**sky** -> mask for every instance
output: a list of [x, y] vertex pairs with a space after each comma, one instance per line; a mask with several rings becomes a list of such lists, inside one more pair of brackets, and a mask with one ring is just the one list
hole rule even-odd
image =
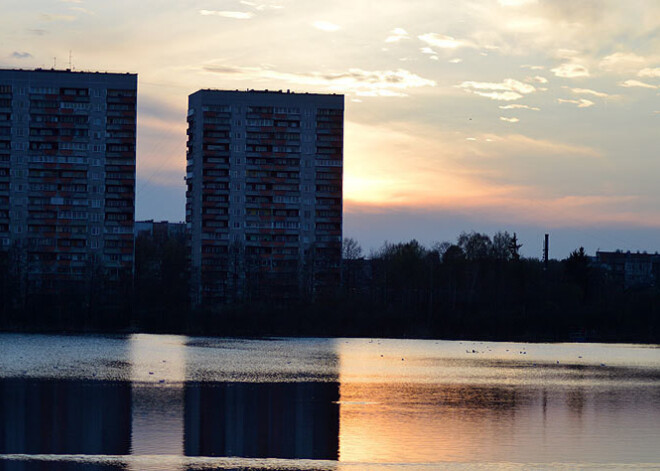
[[660, 251], [660, 3], [656, 0], [383, 0], [334, 0], [330, 2], [303, 0], [2, 0], [0, 23], [0, 67], [24, 68], [51, 67], [90, 71], [132, 72], [139, 74], [136, 219], [183, 220], [187, 96], [200, 88], [285, 90], [345, 94], [344, 185], [344, 235], [358, 240], [367, 254], [384, 244], [416, 239], [425, 244], [455, 240], [461, 232], [517, 232], [524, 256], [541, 257], [543, 234], [550, 233], [550, 257], [562, 258], [581, 245], [591, 254], [598, 250]]

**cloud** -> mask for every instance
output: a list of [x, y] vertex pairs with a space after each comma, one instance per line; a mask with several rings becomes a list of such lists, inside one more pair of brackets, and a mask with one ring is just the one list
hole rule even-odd
[[526, 65], [522, 65], [519, 67], [531, 70], [543, 70], [546, 68], [543, 66], [538, 65], [534, 65], [524, 64]]
[[519, 121], [519, 119], [514, 117], [510, 118], [506, 117], [502, 117], [498, 118], [502, 121], [504, 121], [510, 123], [518, 123]]
[[558, 77], [567, 78], [572, 78], [587, 77], [590, 75], [588, 70], [585, 66], [572, 62], [568, 62], [550, 70]]
[[514, 16], [510, 19], [506, 19], [504, 25], [505, 29], [515, 33], [520, 33], [535, 34], [541, 31], [547, 30], [551, 23], [546, 18], [529, 16]]
[[46, 34], [47, 32], [46, 30], [42, 29], [27, 29], [28, 32], [37, 36], [42, 36]]
[[471, 93], [481, 96], [500, 101], [513, 101], [521, 98], [526, 94], [532, 93], [537, 90], [534, 86], [509, 78], [500, 83], [488, 82], [484, 82], [466, 81], [457, 86]]
[[641, 70], [636, 74], [640, 77], [659, 78], [660, 78], [660, 68], [645, 68]]
[[536, 76], [532, 77], [528, 77], [527, 76], [526, 81], [531, 82], [533, 82], [541, 84], [546, 84], [548, 83], [548, 79], [544, 77], [540, 76]]
[[540, 111], [540, 108], [536, 107], [531, 107], [527, 105], [521, 104], [510, 104], [508, 105], [501, 105], [500, 104], [499, 109], [505, 110], [516, 109], [524, 109], [536, 111]]
[[537, 3], [537, 0], [498, 0], [498, 2], [501, 6], [508, 7], [516, 7]]
[[448, 61], [448, 62], [453, 64], [457, 64], [463, 62], [463, 59], [459, 58], [454, 58]]
[[271, 10], [277, 10], [285, 8], [283, 5], [277, 3], [273, 4], [265, 3], [258, 3], [246, 0], [240, 0], [239, 3], [253, 8], [258, 11], [262, 11], [270, 9]]
[[605, 57], [600, 61], [599, 66], [601, 69], [609, 71], [622, 72], [638, 69], [642, 65], [646, 63], [646, 59], [643, 57], [633, 53], [626, 53], [618, 52], [613, 54], [612, 54]]
[[641, 88], [656, 89], [659, 87], [657, 86], [640, 81], [630, 79], [632, 80], [627, 80], [618, 84], [621, 86], [627, 88], [631, 88], [636, 87]]
[[432, 48], [428, 47], [424, 47], [420, 49], [422, 53], [427, 54], [435, 55], [436, 53]]
[[50, 22], [61, 21], [65, 21], [69, 22], [74, 21], [78, 18], [77, 17], [73, 15], [53, 14], [47, 14], [43, 13], [42, 15], [41, 13], [41, 18], [45, 21]]
[[612, 96], [610, 94], [589, 89], [581, 88], [570, 88], [571, 92], [575, 93], [576, 94], [583, 94], [595, 96], [601, 98], [607, 98]]
[[340, 26], [330, 22], [324, 21], [315, 21], [313, 24], [314, 27], [322, 31], [329, 32], [333, 32], [337, 31], [341, 28]]
[[408, 33], [402, 28], [396, 28], [391, 31], [389, 36], [386, 38], [385, 42], [390, 43], [410, 39]]
[[70, 10], [79, 12], [90, 15], [94, 15], [96, 14], [92, 11], [82, 7], [71, 7]]
[[14, 51], [10, 56], [11, 58], [20, 59], [25, 59], [34, 57], [31, 54], [27, 52], [22, 52]]
[[301, 85], [322, 86], [332, 91], [350, 93], [361, 96], [401, 97], [406, 95], [405, 90], [422, 87], [432, 87], [436, 85], [435, 81], [427, 79], [403, 69], [389, 70], [367, 70], [352, 68], [345, 72], [331, 73], [325, 73], [315, 72], [298, 74], [286, 72], [281, 72], [261, 67], [237, 67], [211, 63], [202, 68], [208, 72], [225, 75], [236, 75], [239, 80], [249, 79], [262, 80], [268, 82], [279, 81]]
[[230, 11], [205, 10], [204, 10], [200, 10], [199, 13], [204, 16], [218, 16], [226, 18], [246, 20], [246, 19], [250, 19], [254, 17], [254, 13], [250, 12]]
[[561, 98], [556, 101], [561, 104], [565, 103], [570, 104], [576, 104], [578, 108], [587, 108], [593, 106], [595, 103], [592, 101], [585, 99], [571, 100], [573, 99], [561, 99]]
[[452, 37], [435, 33], [429, 33], [418, 36], [418, 40], [419, 39], [424, 42], [430, 46], [439, 48], [444, 49], [455, 49], [461, 47], [472, 46], [472, 44], [468, 42], [463, 40], [459, 40]]

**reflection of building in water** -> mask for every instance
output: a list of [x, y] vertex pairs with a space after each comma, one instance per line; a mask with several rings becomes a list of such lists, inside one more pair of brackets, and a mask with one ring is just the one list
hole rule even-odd
[[129, 382], [109, 382], [63, 379], [33, 379], [11, 378], [0, 380], [0, 454], [68, 454], [125, 455], [129, 453], [131, 434], [131, 387]]
[[234, 456], [250, 458], [289, 458], [334, 460], [338, 459], [339, 431], [339, 411], [336, 402], [339, 397], [339, 383], [190, 383], [185, 385], [185, 455], [190, 456]]

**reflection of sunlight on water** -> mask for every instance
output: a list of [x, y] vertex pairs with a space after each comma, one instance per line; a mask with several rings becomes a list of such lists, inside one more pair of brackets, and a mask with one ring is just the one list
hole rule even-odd
[[343, 339], [337, 341], [340, 370], [340, 462], [385, 463], [443, 463], [512, 461], [529, 463], [558, 461], [593, 462], [656, 461], [657, 424], [660, 396], [655, 392], [660, 378], [658, 350], [630, 347], [624, 351], [609, 346], [583, 345], [533, 345], [496, 343]]
[[[131, 336], [129, 341], [131, 346], [132, 418], [131, 453], [140, 456], [157, 455], [169, 455], [166, 460], [164, 456], [161, 460], [150, 464], [149, 469], [161, 469], [166, 470], [183, 469], [184, 410], [185, 352], [186, 337], [137, 334]], [[144, 469], [135, 466], [129, 461], [130, 469]]]
[[[40, 469], [40, 462], [90, 463], [114, 470], [335, 470], [381, 471], [405, 467], [409, 471], [440, 469], [639, 469], [658, 461], [657, 440], [660, 417], [660, 348], [627, 345], [543, 344], [350, 339], [273, 339], [268, 341], [147, 335], [125, 337], [1, 335], [0, 376], [0, 419], [9, 440], [0, 441], [0, 460], [25, 462], [19, 469]], [[58, 432], [64, 429], [73, 446], [60, 446]], [[34, 447], [7, 445], [27, 437]], [[263, 438], [272, 439], [274, 445], [263, 448]], [[240, 454], [245, 458], [220, 458]], [[278, 445], [286, 435], [291, 440]]]
[[131, 356], [131, 381], [135, 383], [155, 383], [171, 385], [173, 383], [185, 381], [185, 344], [188, 338], [183, 336], [167, 335], [134, 334], [129, 337]]
[[447, 462], [440, 465], [436, 463], [400, 463], [394, 464], [333, 462], [312, 460], [224, 458], [212, 457], [186, 457], [182, 460], [178, 457], [158, 455], [146, 456], [99, 456], [77, 455], [4, 455], [0, 458], [13, 462], [16, 469], [44, 469], [42, 464], [48, 464], [47, 470], [55, 464], [62, 464], [66, 467], [56, 469], [68, 469], [74, 464], [111, 471], [124, 471], [127, 466], [131, 469], [139, 469], [145, 471], [159, 471], [165, 469], [181, 469], [181, 463], [186, 471], [205, 471], [209, 470], [232, 471], [388, 471], [395, 469], [404, 469], [408, 471], [434, 471], [440, 469], [451, 471], [509, 471], [548, 470], [557, 471], [592, 470], [621, 470], [658, 469], [657, 464], [651, 463], [626, 464], [622, 463], [556, 463], [518, 463], [508, 462], [486, 463], [471, 463]]

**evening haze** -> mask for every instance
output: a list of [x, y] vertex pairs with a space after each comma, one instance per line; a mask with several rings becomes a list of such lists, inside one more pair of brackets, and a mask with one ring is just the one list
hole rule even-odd
[[344, 236], [356, 237], [367, 251], [387, 241], [398, 242], [415, 238], [426, 244], [455, 238], [462, 231], [517, 231], [526, 256], [540, 257], [543, 233], [551, 233], [551, 257], [561, 258], [580, 245], [588, 250], [660, 250], [660, 200], [658, 140], [660, 112], [660, 3], [655, 0], [596, 0], [356, 1], [139, 0], [135, 1], [50, 0], [4, 0], [0, 20], [0, 68], [69, 68], [69, 51], [74, 70], [139, 73], [136, 219], [183, 220], [187, 95], [201, 88], [285, 90], [345, 94]]

